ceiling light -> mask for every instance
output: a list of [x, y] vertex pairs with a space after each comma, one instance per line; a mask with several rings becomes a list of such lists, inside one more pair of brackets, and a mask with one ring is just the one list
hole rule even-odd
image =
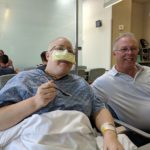
[[116, 4], [117, 3], [121, 2], [123, 0], [104, 0], [104, 8], [106, 8], [111, 7], [111, 6]]

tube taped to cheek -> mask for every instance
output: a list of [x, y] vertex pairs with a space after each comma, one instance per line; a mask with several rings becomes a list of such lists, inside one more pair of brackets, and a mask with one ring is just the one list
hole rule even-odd
[[71, 53], [70, 53], [66, 50], [54, 50], [52, 54], [52, 60], [58, 61], [59, 60], [64, 60], [69, 62], [75, 64], [75, 55]]

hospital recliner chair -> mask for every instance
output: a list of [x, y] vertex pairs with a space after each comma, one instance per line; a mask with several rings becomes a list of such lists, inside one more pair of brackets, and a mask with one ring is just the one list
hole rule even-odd
[[90, 69], [88, 75], [88, 82], [91, 84], [95, 79], [104, 74], [106, 70], [104, 69], [106, 68], [92, 68], [94, 69]]
[[[136, 133], [140, 135], [150, 139], [150, 134], [139, 129], [131, 125], [117, 119], [114, 119], [115, 123], [117, 123], [117, 124], [122, 126], [125, 127], [123, 132], [127, 132], [126, 131], [127, 128], [128, 129], [135, 132]], [[121, 130], [121, 132], [122, 132], [122, 131]], [[126, 128], [126, 129], [125, 129], [125, 128]]]
[[85, 69], [78, 69], [77, 72], [77, 74], [83, 78], [87, 81], [88, 75]]
[[[116, 129], [117, 133], [121, 133], [126, 134], [135, 145], [139, 147], [150, 141], [150, 133], [149, 131], [147, 132], [146, 130], [146, 132], [133, 126], [128, 123], [124, 122], [120, 120], [119, 120], [117, 115], [112, 108], [108, 105], [109, 110], [111, 113], [113, 117], [117, 128]], [[141, 137], [142, 139], [142, 140], [140, 139]]]
[[17, 74], [6, 74], [8, 75], [4, 75], [0, 76], [0, 90], [1, 90], [3, 86], [7, 83], [7, 81], [16, 75]]
[[[150, 150], [150, 142], [146, 144], [141, 145], [141, 143], [137, 143], [140, 141], [138, 140], [137, 142], [136, 138], [138, 134], [139, 135], [138, 138], [140, 137], [144, 137], [144, 142], [146, 138], [146, 141], [150, 141], [150, 133], [148, 133], [133, 126], [117, 119], [114, 119], [114, 120], [117, 125], [117, 126], [120, 125], [122, 126], [120, 126], [116, 128], [117, 132], [118, 133], [122, 133], [126, 134], [129, 138], [131, 138], [131, 141], [139, 148], [136, 150]], [[129, 136], [132, 131], [133, 135], [135, 135], [134, 140], [135, 138], [135, 141], [133, 141], [133, 138], [132, 138]]]

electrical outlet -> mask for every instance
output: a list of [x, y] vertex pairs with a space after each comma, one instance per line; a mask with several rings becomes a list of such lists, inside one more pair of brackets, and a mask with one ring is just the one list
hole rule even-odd
[[124, 29], [124, 25], [119, 25], [118, 27], [119, 31], [125, 30]]

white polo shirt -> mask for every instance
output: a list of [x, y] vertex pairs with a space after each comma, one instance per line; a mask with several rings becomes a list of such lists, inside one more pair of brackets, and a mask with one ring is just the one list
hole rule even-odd
[[143, 66], [139, 65], [136, 65], [139, 69], [134, 78], [126, 74], [118, 72], [114, 67], [109, 71], [95, 80], [91, 85], [94, 90], [94, 91], [100, 100], [107, 103], [113, 109], [117, 115], [119, 119], [136, 127], [142, 129], [150, 131], [150, 67]]

